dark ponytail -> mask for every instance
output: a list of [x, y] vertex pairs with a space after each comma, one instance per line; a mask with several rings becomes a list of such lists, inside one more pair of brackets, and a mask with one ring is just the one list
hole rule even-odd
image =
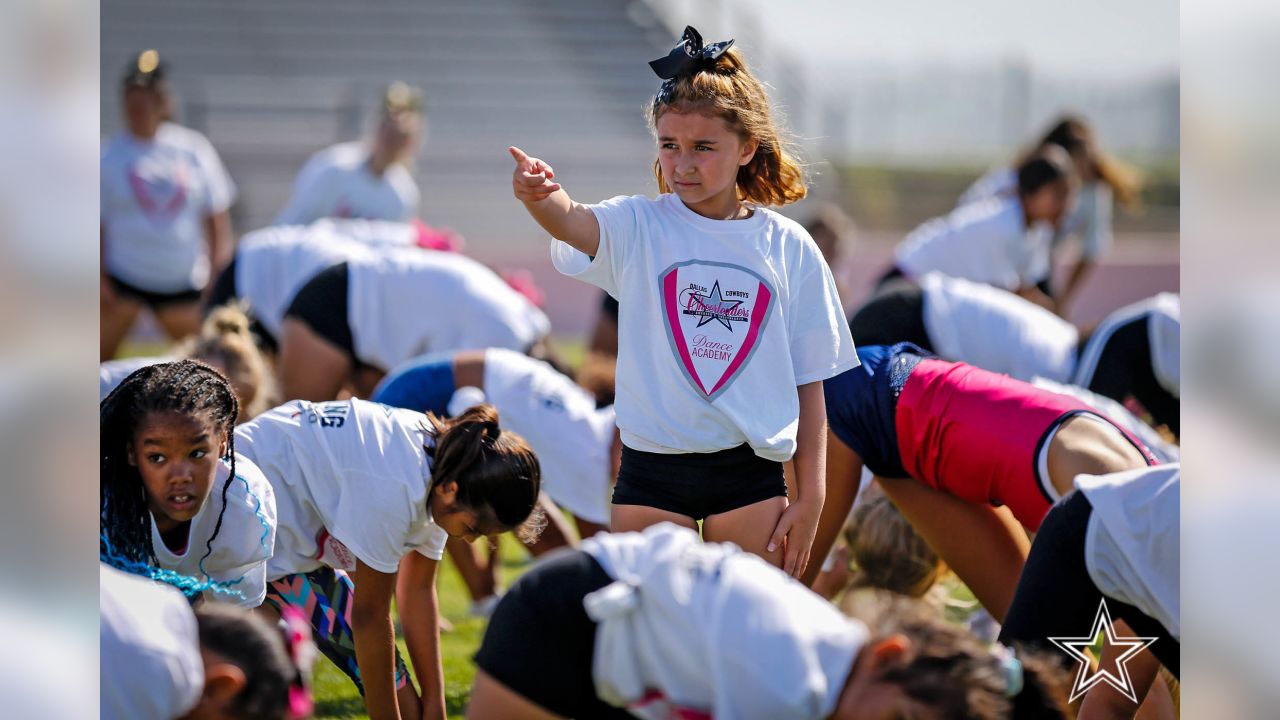
[[498, 411], [490, 404], [479, 404], [453, 418], [441, 419], [432, 413], [426, 414], [430, 429], [435, 438], [435, 445], [426, 449], [433, 460], [432, 474], [433, 486], [454, 481], [458, 486], [457, 503], [488, 516], [504, 530], [516, 530], [522, 540], [534, 541], [542, 528], [542, 514], [536, 511], [541, 479], [537, 456], [522, 437], [500, 429]]

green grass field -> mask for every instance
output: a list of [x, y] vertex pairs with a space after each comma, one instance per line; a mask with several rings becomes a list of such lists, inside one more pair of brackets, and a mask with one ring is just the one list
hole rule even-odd
[[[479, 646], [486, 622], [467, 615], [470, 599], [452, 563], [447, 559], [442, 564], [437, 586], [441, 612], [453, 626], [453, 631], [442, 634], [441, 640], [448, 718], [463, 719], [475, 671], [471, 658]], [[316, 701], [316, 717], [320, 719], [339, 719], [350, 720], [367, 718], [362, 699], [346, 676], [325, 658], [320, 657], [315, 668], [313, 689]], [[502, 567], [500, 577], [505, 588], [532, 562], [528, 555], [513, 538], [504, 535], [500, 540]], [[411, 661], [401, 641], [401, 652], [407, 662]]]

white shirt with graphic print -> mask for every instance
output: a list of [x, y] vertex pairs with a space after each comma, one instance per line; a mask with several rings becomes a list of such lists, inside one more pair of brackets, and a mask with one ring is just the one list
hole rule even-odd
[[163, 123], [152, 140], [140, 140], [125, 132], [116, 135], [103, 146], [100, 168], [101, 220], [104, 236], [104, 264], [109, 275], [141, 289], [159, 293], [177, 293], [205, 287], [209, 274], [205, 218], [229, 209], [235, 198], [235, 186], [211, 143], [200, 132], [171, 123]]
[[432, 441], [423, 414], [356, 399], [319, 403], [297, 400], [275, 408], [236, 428], [236, 450], [250, 459], [264, 472], [276, 493], [277, 527], [275, 551], [268, 564], [267, 581], [325, 566], [354, 571], [356, 558], [379, 572], [395, 573], [402, 557], [413, 549], [434, 560], [441, 560], [448, 534], [434, 522], [427, 504], [431, 472], [424, 445]]
[[832, 274], [813, 240], [799, 224], [773, 211], [755, 206], [749, 219], [719, 222], [696, 214], [671, 193], [656, 198], [620, 196], [591, 207], [601, 226], [599, 249], [593, 259], [560, 241], [552, 241], [552, 260], [561, 272], [600, 287], [619, 301], [619, 352], [617, 372], [617, 422], [624, 444], [636, 450], [660, 453], [715, 452], [748, 442], [759, 456], [776, 462], [790, 459], [795, 451], [799, 412], [797, 386], [827, 379], [859, 365]]

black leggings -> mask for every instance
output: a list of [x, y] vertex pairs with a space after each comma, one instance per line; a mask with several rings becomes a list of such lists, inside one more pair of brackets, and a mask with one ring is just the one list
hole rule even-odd
[[1089, 339], [1080, 355], [1082, 362], [1101, 344], [1102, 350], [1092, 368], [1081, 368], [1076, 377], [1076, 384], [1122, 403], [1131, 394], [1152, 417], [1155, 423], [1167, 425], [1175, 435], [1180, 435], [1180, 400], [1162, 386], [1156, 376], [1153, 368], [1149, 332], [1149, 316], [1143, 315], [1101, 336], [1095, 335]]
[[[1092, 507], [1082, 492], [1075, 491], [1056, 504], [1046, 516], [1036, 536], [1000, 634], [1000, 642], [1007, 644], [1015, 642], [1045, 647], [1051, 655], [1068, 662], [1067, 655], [1048, 641], [1049, 637], [1079, 637], [1089, 631], [1103, 596], [1088, 574], [1085, 556], [1086, 534]], [[1133, 606], [1108, 597], [1107, 606], [1113, 619], [1123, 619], [1138, 636], [1159, 638], [1149, 648], [1158, 660], [1177, 678], [1179, 671], [1180, 644], [1163, 625]]]
[[927, 351], [934, 352], [924, 322], [923, 291], [919, 286], [904, 277], [899, 277], [885, 282], [871, 299], [856, 312], [849, 325], [855, 345], [860, 347], [874, 345], [890, 346], [900, 342], [910, 342]]

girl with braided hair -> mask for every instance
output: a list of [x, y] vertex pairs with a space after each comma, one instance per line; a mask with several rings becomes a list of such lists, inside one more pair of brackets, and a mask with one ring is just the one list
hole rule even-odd
[[236, 393], [227, 379], [211, 367], [198, 361], [185, 360], [146, 366], [130, 374], [100, 405], [101, 455], [100, 468], [101, 560], [120, 569], [174, 583], [193, 598], [201, 596], [232, 601], [247, 607], [257, 607], [266, 595], [266, 568], [275, 544], [275, 497], [269, 482], [252, 462], [236, 455], [231, 431], [239, 410]]
[[[502, 430], [494, 407], [480, 404], [450, 419], [357, 399], [319, 403], [295, 399], [235, 428], [240, 450], [261, 467], [274, 488], [279, 508], [279, 540], [268, 566], [267, 605], [275, 609], [300, 608], [309, 618], [318, 648], [349, 676], [363, 694], [370, 719], [445, 717], [445, 708], [435, 576], [449, 536], [470, 541], [514, 530], [526, 541], [536, 539], [541, 478], [538, 458], [519, 435]], [[396, 648], [390, 601], [394, 598], [421, 692], [420, 697]]]

